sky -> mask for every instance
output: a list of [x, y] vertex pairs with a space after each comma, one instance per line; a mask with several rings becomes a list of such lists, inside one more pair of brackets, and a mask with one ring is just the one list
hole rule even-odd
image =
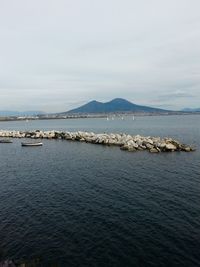
[[195, 108], [200, 106], [200, 0], [72, 0], [0, 0], [0, 110], [37, 110], [49, 112], [66, 111], [92, 100], [105, 102], [118, 97], [124, 98], [138, 104], [167, 109], [177, 110], [187, 107]]

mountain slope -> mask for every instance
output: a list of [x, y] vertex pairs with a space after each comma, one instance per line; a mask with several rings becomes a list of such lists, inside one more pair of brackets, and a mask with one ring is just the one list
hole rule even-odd
[[200, 112], [200, 108], [185, 108], [181, 111], [188, 112]]
[[65, 113], [72, 113], [70, 114], [81, 113], [104, 113], [123, 112], [145, 112], [149, 113], [164, 112], [168, 112], [165, 110], [160, 109], [156, 108], [152, 108], [147, 106], [142, 106], [134, 104], [124, 99], [119, 98], [115, 98], [117, 99], [114, 99], [109, 102], [104, 103], [96, 101], [95, 100], [88, 103], [82, 106], [75, 109], [73, 109]]

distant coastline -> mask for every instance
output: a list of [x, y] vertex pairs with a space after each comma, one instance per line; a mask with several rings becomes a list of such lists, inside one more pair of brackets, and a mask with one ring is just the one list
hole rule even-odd
[[64, 115], [60, 114], [47, 114], [35, 116], [19, 116], [21, 117], [15, 116], [0, 116], [0, 120], [1, 122], [6, 121], [24, 121], [39, 120], [43, 120], [62, 119], [77, 119], [96, 118], [102, 118], [113, 117], [119, 118], [123, 116], [126, 117], [133, 116], [137, 117], [146, 116], [161, 116], [188, 115], [200, 115], [200, 112], [193, 112], [173, 111], [175, 112], [158, 113], [152, 112], [154, 113], [146, 113], [148, 112], [142, 113], [127, 112], [113, 113], [103, 113], [96, 114], [98, 113], [92, 114], [93, 113], [87, 114], [68, 114]]

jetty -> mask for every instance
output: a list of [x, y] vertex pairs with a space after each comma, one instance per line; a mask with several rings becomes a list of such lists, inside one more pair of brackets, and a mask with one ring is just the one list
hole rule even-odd
[[0, 130], [0, 138], [19, 138], [42, 139], [60, 139], [70, 141], [74, 141], [111, 146], [118, 146], [122, 150], [133, 152], [139, 151], [146, 150], [152, 153], [167, 152], [181, 151], [190, 152], [196, 150], [192, 146], [184, 144], [172, 138], [168, 137], [163, 138], [159, 137], [144, 136], [138, 135], [133, 135], [122, 133], [121, 134], [117, 133], [99, 133], [79, 131], [74, 132], [64, 131], [43, 131], [39, 130], [31, 131], [18, 131]]

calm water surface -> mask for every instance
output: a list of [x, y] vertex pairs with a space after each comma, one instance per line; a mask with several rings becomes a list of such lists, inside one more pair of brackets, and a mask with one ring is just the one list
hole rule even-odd
[[50, 266], [55, 263], [59, 266], [185, 266], [200, 266], [200, 116], [161, 116], [159, 117], [137, 117], [133, 122], [132, 118], [110, 120], [100, 119], [54, 120], [22, 122], [0, 122], [0, 129], [25, 130], [33, 129], [52, 130], [82, 130], [98, 132], [124, 132], [132, 134], [137, 134], [157, 136], [170, 136], [186, 143], [193, 144], [197, 147], [197, 151], [193, 153], [171, 153], [151, 154], [147, 152], [127, 153], [116, 147], [108, 147], [58, 140], [43, 140], [45, 146], [34, 148], [25, 148], [20, 146], [21, 140], [14, 139], [13, 144], [0, 144], [0, 257], [7, 257], [19, 260], [40, 258], [43, 266]]

